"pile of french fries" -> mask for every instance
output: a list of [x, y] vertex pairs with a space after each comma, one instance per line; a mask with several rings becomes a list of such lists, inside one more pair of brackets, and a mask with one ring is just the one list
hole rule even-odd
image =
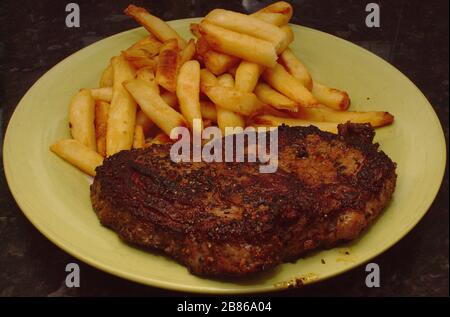
[[376, 128], [393, 123], [393, 116], [387, 112], [367, 112], [347, 111], [350, 101], [348, 94], [344, 91], [328, 87], [314, 80], [303, 63], [297, 58], [288, 45], [295, 39], [289, 24], [293, 11], [290, 3], [279, 1], [249, 15], [221, 9], [214, 9], [198, 24], [191, 24], [190, 30], [195, 39], [185, 40], [165, 22], [149, 13], [146, 9], [131, 5], [124, 11], [148, 31], [149, 35], [131, 46], [119, 55], [113, 57], [101, 76], [98, 88], [82, 89], [72, 98], [69, 109], [69, 125], [73, 139], [59, 141], [50, 147], [53, 152], [91, 176], [95, 176], [95, 168], [102, 164], [104, 158], [120, 151], [171, 142], [170, 135], [172, 129], [182, 126], [192, 129], [194, 119], [201, 119], [200, 129], [216, 124], [224, 134], [227, 127], [276, 127], [282, 124], [293, 126], [306, 126], [313, 125], [323, 130], [336, 133], [338, 124], [349, 121], [355, 123], [369, 123]]

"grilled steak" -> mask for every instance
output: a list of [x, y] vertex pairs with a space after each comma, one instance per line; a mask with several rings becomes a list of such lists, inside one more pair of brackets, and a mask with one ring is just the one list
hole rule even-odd
[[396, 184], [395, 164], [373, 142], [374, 131], [369, 125], [346, 124], [339, 126], [339, 135], [320, 131], [314, 127], [279, 127], [279, 159], [277, 172], [269, 174], [259, 174], [259, 163], [173, 163], [170, 158], [170, 145], [154, 145], [145, 149], [123, 151], [108, 158], [101, 167], [97, 167], [97, 174], [91, 187], [91, 198], [93, 206], [102, 224], [111, 228], [125, 241], [161, 250], [185, 265], [195, 274], [213, 276], [240, 276], [270, 268], [283, 262], [295, 260], [309, 250], [332, 247], [340, 241], [354, 239], [369, 225], [389, 202]]

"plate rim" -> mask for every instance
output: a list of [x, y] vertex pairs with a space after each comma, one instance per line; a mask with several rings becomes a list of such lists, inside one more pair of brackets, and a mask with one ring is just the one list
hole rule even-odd
[[[108, 41], [116, 37], [122, 36], [126, 33], [131, 33], [145, 28], [137, 27], [114, 34], [93, 43], [69, 55], [54, 65], [48, 70], [30, 87], [17, 104], [9, 120], [3, 141], [3, 167], [9, 189], [21, 211], [34, 227], [49, 240], [65, 252], [91, 266], [113, 275], [145, 285], [181, 292], [220, 294], [246, 294], [281, 291], [287, 289], [283, 287], [275, 287], [275, 285], [257, 286], [250, 288], [231, 288], [223, 289], [204, 286], [196, 286], [184, 285], [166, 281], [154, 280], [115, 268], [110, 264], [85, 255], [67, 244], [58, 240], [57, 235], [47, 230], [38, 220], [33, 217], [33, 212], [29, 212], [24, 206], [12, 176], [13, 172], [8, 159], [9, 153], [5, 150], [10, 142], [13, 124], [17, 111], [27, 97], [38, 84], [53, 73], [54, 69], [66, 63], [76, 54], [104, 41]], [[332, 34], [308, 27], [290, 23], [291, 27], [304, 29], [310, 32], [322, 34], [351, 46], [377, 59], [388, 66], [410, 83], [421, 96], [431, 111], [433, 119], [437, 125], [440, 132], [439, 142], [441, 163], [437, 174], [440, 181], [436, 182], [431, 194], [429, 197], [423, 212], [398, 235], [385, 246], [361, 262], [351, 263], [343, 269], [326, 276], [322, 277], [304, 284], [309, 284], [325, 280], [339, 275], [364, 264], [392, 247], [407, 235], [422, 219], [430, 208], [440, 190], [445, 174], [445, 168], [447, 163], [446, 138], [439, 117], [431, 104], [419, 88], [402, 72], [383, 58], [360, 46], [347, 40], [338, 37]], [[181, 19], [167, 21], [171, 24], [175, 23], [197, 21], [202, 17]]]

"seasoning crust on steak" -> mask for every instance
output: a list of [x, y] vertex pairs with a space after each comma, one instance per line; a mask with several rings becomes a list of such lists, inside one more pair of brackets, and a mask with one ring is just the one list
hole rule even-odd
[[395, 164], [373, 142], [374, 132], [370, 125], [348, 124], [340, 125], [338, 135], [320, 131], [314, 127], [279, 127], [278, 170], [274, 173], [265, 174], [259, 173], [259, 163], [174, 163], [170, 157], [170, 144], [156, 145], [143, 149], [120, 152], [106, 159], [103, 165], [97, 168], [97, 173], [91, 188], [91, 198], [94, 209], [102, 224], [116, 231], [123, 240], [139, 245], [161, 250], [186, 266], [194, 274], [212, 276], [242, 276], [273, 267], [283, 262], [296, 260], [307, 251], [320, 248], [330, 248], [339, 242], [354, 239], [377, 217], [390, 200], [395, 188], [396, 179]]

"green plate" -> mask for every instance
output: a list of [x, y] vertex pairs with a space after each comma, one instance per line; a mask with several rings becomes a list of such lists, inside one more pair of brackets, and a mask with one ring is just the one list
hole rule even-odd
[[[345, 89], [351, 96], [353, 110], [386, 110], [395, 115], [395, 124], [377, 130], [376, 140], [381, 144], [381, 148], [398, 164], [398, 184], [391, 204], [375, 223], [357, 240], [330, 250], [317, 252], [294, 263], [283, 264], [272, 270], [243, 279], [206, 279], [189, 274], [185, 267], [162, 255], [144, 251], [121, 242], [114, 232], [101, 226], [91, 206], [89, 195], [90, 179], [48, 150], [50, 144], [69, 135], [67, 114], [70, 99], [81, 87], [96, 87], [101, 73], [111, 57], [147, 34], [141, 27], [112, 36], [81, 50], [62, 61], [36, 82], [19, 103], [10, 121], [4, 142], [4, 165], [8, 183], [17, 203], [31, 222], [51, 241], [78, 259], [109, 273], [138, 282], [158, 287], [182, 291], [209, 293], [242, 293], [272, 291], [294, 285], [310, 283], [334, 276], [365, 262], [389, 248], [413, 228], [426, 212], [440, 187], [445, 167], [445, 140], [439, 121], [430, 104], [414, 84], [400, 72], [379, 57], [353, 44], [325, 33], [292, 24], [296, 40], [291, 47], [308, 66], [314, 78], [330, 86]], [[199, 19], [184, 19], [169, 23], [184, 37], [189, 38], [189, 24]]]

